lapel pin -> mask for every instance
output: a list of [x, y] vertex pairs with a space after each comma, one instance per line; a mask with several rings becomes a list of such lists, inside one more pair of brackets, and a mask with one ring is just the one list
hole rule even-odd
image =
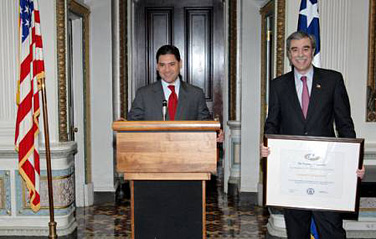
[[321, 84], [316, 84], [316, 88], [319, 89], [321, 89]]

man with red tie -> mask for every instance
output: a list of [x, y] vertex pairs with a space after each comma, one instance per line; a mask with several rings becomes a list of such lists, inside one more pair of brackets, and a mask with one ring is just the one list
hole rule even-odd
[[163, 102], [167, 100], [166, 120], [207, 120], [211, 118], [210, 112], [207, 107], [203, 91], [198, 87], [194, 86], [183, 81], [180, 74], [180, 70], [182, 66], [182, 62], [178, 48], [172, 45], [164, 45], [158, 49], [156, 56], [157, 64], [158, 81], [152, 84], [140, 88], [137, 92], [130, 111], [128, 115], [128, 120], [163, 120]]
[[[293, 67], [293, 70], [275, 79], [270, 82], [269, 103], [268, 117], [265, 123], [264, 134], [298, 135], [332, 137], [356, 138], [354, 126], [351, 116], [350, 105], [349, 100], [341, 73], [331, 70], [317, 68], [312, 65], [313, 55], [315, 51], [315, 41], [314, 37], [304, 32], [294, 32], [287, 39], [287, 53], [290, 63]], [[333, 211], [328, 211], [293, 209], [284, 209], [284, 215], [286, 226], [288, 239], [310, 239], [310, 232], [311, 218], [314, 218], [320, 239], [342, 239], [346, 238], [346, 233], [343, 228], [341, 214]], [[261, 145], [261, 157], [268, 157], [269, 151], [273, 150]], [[363, 169], [354, 172], [358, 177], [362, 178], [364, 174], [364, 166]]]
[[[198, 238], [202, 237], [202, 182], [198, 180], [171, 180], [141, 181], [134, 182], [135, 194], [141, 195], [142, 201], [142, 206], [136, 207], [136, 210], [144, 210], [149, 212], [148, 216], [141, 215], [137, 220], [142, 221], [137, 225], [143, 225], [135, 229], [138, 234], [139, 238], [159, 238], [172, 239], [179, 238], [183, 239]], [[128, 120], [185, 120], [210, 120], [211, 116], [206, 104], [203, 90], [195, 86], [189, 84], [183, 81], [180, 75], [180, 70], [182, 66], [182, 62], [179, 51], [175, 46], [169, 45], [165, 45], [160, 47], [156, 54], [158, 78], [156, 82], [138, 89], [130, 111], [128, 115]], [[223, 134], [219, 134], [218, 138], [223, 137]], [[167, 110], [162, 109], [167, 105]]]

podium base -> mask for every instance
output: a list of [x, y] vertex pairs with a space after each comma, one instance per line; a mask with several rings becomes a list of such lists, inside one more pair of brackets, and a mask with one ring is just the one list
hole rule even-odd
[[203, 213], [203, 197], [204, 199], [203, 190], [204, 185], [202, 181], [133, 181], [133, 198], [132, 202], [134, 205], [134, 238], [139, 239], [149, 238], [156, 239], [180, 239], [203, 238]]

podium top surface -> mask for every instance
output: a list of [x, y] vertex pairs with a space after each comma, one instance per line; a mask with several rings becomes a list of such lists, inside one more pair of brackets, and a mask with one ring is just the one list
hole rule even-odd
[[217, 121], [115, 121], [112, 125], [112, 129], [119, 132], [124, 131], [220, 131], [220, 123]]

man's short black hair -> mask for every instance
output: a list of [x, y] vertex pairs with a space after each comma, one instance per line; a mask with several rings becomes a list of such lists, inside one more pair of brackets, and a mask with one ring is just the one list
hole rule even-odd
[[[156, 59], [158, 64], [159, 58], [159, 56], [164, 55], [170, 54], [174, 55], [177, 61], [180, 62], [181, 60], [179, 49], [173, 45], [162, 45], [158, 50], [156, 54]], [[158, 71], [157, 72], [157, 80], [161, 80], [161, 78]], [[181, 79], [182, 78], [181, 74], [179, 74], [179, 78]]]
[[160, 55], [173, 54], [177, 60], [178, 61], [180, 62], [181, 60], [180, 53], [178, 48], [172, 45], [165, 45], [161, 47], [160, 47], [157, 52], [156, 55], [156, 59], [158, 63], [159, 57]]

